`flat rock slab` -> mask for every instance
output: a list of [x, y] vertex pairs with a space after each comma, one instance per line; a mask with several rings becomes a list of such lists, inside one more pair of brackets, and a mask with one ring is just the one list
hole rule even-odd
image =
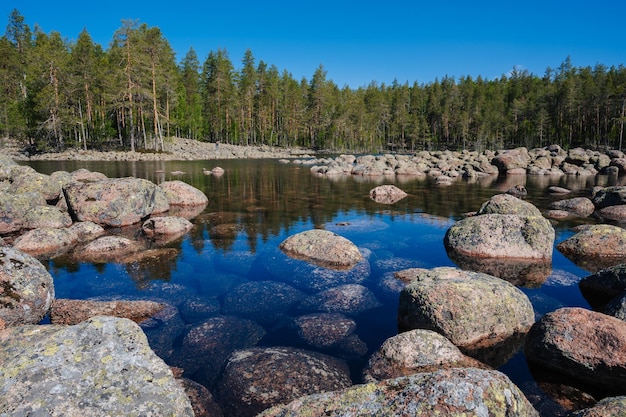
[[306, 231], [289, 237], [280, 244], [280, 249], [293, 258], [305, 260], [320, 266], [337, 269], [349, 269], [362, 260], [362, 255], [356, 246], [349, 240], [329, 231], [318, 229]]
[[428, 417], [440, 415], [453, 417], [476, 416], [539, 417], [538, 413], [532, 406], [521, 391], [501, 372], [466, 368], [439, 371], [431, 373], [422, 373], [379, 382], [353, 386], [344, 390], [312, 395], [298, 399], [286, 405], [275, 406], [258, 415], [262, 417], [289, 417], [304, 416], [315, 417], [366, 416], [405, 416]]
[[0, 414], [16, 416], [37, 415], [81, 416], [85, 417], [129, 415], [130, 410], [139, 415], [160, 415], [193, 416], [191, 404], [182, 387], [176, 382], [170, 369], [149, 347], [145, 336], [139, 327], [130, 320], [99, 316], [75, 326], [40, 325], [11, 328], [0, 331]]

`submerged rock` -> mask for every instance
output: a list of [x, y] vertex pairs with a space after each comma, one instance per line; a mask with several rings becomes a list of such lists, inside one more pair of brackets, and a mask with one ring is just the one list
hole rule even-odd
[[269, 407], [294, 400], [307, 395], [346, 388], [351, 385], [348, 367], [344, 362], [327, 355], [288, 347], [269, 347], [265, 348], [253, 348], [234, 352], [228, 361], [218, 384], [219, 398], [226, 417], [242, 417], [253, 416]]
[[194, 416], [189, 400], [181, 386], [175, 380], [169, 367], [152, 352], [142, 331], [136, 324], [129, 320], [110, 317], [95, 317], [75, 326], [25, 326], [0, 330], [0, 415], [14, 415], [113, 416], [127, 415], [131, 410], [138, 415], [159, 415]]
[[346, 284], [323, 291], [305, 298], [298, 306], [298, 310], [303, 311], [315, 311], [331, 313], [340, 313], [352, 316], [358, 315], [366, 311], [380, 306], [381, 305], [372, 292], [364, 286], [356, 284]]
[[46, 315], [55, 297], [53, 279], [45, 267], [35, 258], [14, 248], [2, 246], [0, 250], [0, 320], [3, 320], [6, 326], [18, 326], [28, 324], [36, 324]]
[[533, 308], [527, 296], [520, 290], [508, 282], [486, 274], [447, 267], [441, 267], [423, 272], [416, 270], [416, 276], [409, 282], [401, 293], [398, 312], [398, 325], [401, 330], [420, 329], [433, 330], [443, 335], [458, 347], [470, 350], [496, 345], [516, 336], [525, 334], [535, 321]]
[[362, 256], [358, 249], [351, 241], [332, 232], [318, 229], [314, 229], [296, 234], [285, 239], [280, 245], [280, 249], [288, 255], [297, 259], [302, 259], [323, 267], [339, 269], [349, 269], [362, 260]]
[[331, 416], [335, 417], [352, 415], [363, 416], [402, 416], [429, 417], [438, 415], [453, 416], [480, 416], [539, 417], [538, 413], [532, 406], [521, 391], [503, 374], [497, 371], [469, 369], [444, 370], [431, 373], [422, 373], [379, 382], [353, 386], [344, 390], [306, 396], [287, 404], [273, 407], [261, 413], [258, 417], [294, 417], [298, 416], [321, 417]]

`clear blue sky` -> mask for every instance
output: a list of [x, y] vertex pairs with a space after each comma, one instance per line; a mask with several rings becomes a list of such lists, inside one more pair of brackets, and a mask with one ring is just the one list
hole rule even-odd
[[57, 31], [70, 41], [75, 40], [82, 29], [86, 28], [95, 42], [107, 48], [122, 19], [137, 19], [141, 23], [159, 27], [175, 51], [179, 61], [192, 46], [202, 64], [211, 50], [226, 49], [236, 69], [240, 68], [245, 49], [251, 49], [255, 59], [288, 71], [297, 79], [305, 77], [309, 80], [320, 63], [327, 72], [327, 77], [341, 87], [348, 85], [354, 88], [367, 85], [372, 81], [389, 84], [393, 81], [427, 83], [446, 75], [457, 78], [467, 75], [492, 79], [507, 73], [516, 65], [537, 75], [543, 75], [547, 67], [557, 68], [569, 54], [574, 67], [624, 64], [626, 60], [626, 0], [580, 0], [456, 1], [401, 1], [397, 0], [377, 1], [263, 1], [255, 0], [191, 2], [187, 1], [135, 0], [81, 1], [73, 0], [0, 0], [1, 29], [5, 28], [12, 9], [18, 9], [32, 30], [37, 24], [44, 32]]

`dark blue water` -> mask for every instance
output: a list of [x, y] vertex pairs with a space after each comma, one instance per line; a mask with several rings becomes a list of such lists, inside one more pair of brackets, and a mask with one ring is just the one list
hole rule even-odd
[[[349, 358], [355, 382], [359, 382], [360, 372], [368, 357], [387, 338], [396, 334], [397, 295], [380, 285], [385, 274], [410, 267], [454, 266], [443, 247], [443, 238], [448, 228], [465, 213], [477, 210], [487, 199], [518, 184], [524, 184], [529, 192], [527, 200], [544, 210], [556, 198], [547, 194], [547, 186], [556, 185], [575, 190], [569, 197], [584, 195], [595, 185], [609, 185], [608, 178], [600, 176], [582, 179], [570, 177], [552, 178], [537, 177], [491, 178], [477, 182], [459, 181], [448, 187], [439, 187], [427, 180], [393, 178], [367, 179], [350, 177], [323, 178], [310, 174], [308, 167], [279, 163], [274, 160], [248, 160], [242, 161], [150, 162], [31, 162], [31, 166], [42, 173], [83, 168], [102, 172], [111, 177], [135, 176], [159, 183], [164, 180], [180, 179], [202, 190], [209, 198], [209, 206], [196, 218], [194, 230], [182, 239], [168, 245], [175, 253], [150, 262], [121, 265], [74, 264], [64, 258], [47, 262], [54, 279], [57, 298], [124, 297], [156, 297], [180, 306], [181, 298], [194, 297], [207, 300], [217, 306], [213, 314], [220, 314], [225, 295], [237, 284], [258, 281], [284, 281], [267, 261], [268, 256], [277, 254], [278, 245], [289, 236], [313, 228], [325, 228], [348, 238], [367, 253], [371, 271], [362, 284], [371, 290], [380, 302], [380, 306], [353, 317], [357, 323], [356, 335], [367, 345], [368, 354]], [[552, 264], [553, 272], [541, 285], [521, 288], [532, 301], [537, 317], [564, 306], [589, 306], [579, 291], [577, 281], [590, 273], [579, 268], [555, 250]], [[536, 388], [522, 352], [518, 353], [499, 368], [524, 390], [534, 392]], [[303, 346], [281, 319], [265, 324], [266, 336], [258, 343]], [[392, 206], [375, 203], [367, 195], [374, 186], [390, 183], [397, 185], [410, 195]], [[590, 218], [555, 223], [556, 244], [573, 234], [573, 226], [595, 222]], [[221, 177], [203, 175], [202, 167], [209, 169], [221, 165], [227, 172]], [[178, 170], [186, 172], [178, 178], [170, 173]], [[296, 314], [289, 310], [285, 316], [291, 317]], [[187, 329], [195, 323], [186, 321]]]

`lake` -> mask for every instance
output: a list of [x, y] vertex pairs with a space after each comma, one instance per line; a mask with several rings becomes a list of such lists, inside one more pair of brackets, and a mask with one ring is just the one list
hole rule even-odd
[[[277, 255], [279, 244], [290, 235], [314, 228], [325, 228], [347, 238], [368, 254], [369, 268], [362, 282], [381, 303], [376, 307], [352, 317], [357, 323], [356, 334], [367, 347], [367, 353], [348, 357], [354, 382], [358, 384], [363, 365], [386, 338], [397, 334], [396, 322], [398, 295], [381, 284], [394, 271], [414, 267], [455, 266], [444, 250], [443, 238], [448, 228], [466, 213], [476, 211], [488, 198], [521, 183], [529, 190], [527, 200], [544, 210], [557, 198], [546, 191], [549, 186], [556, 185], [574, 190], [567, 198], [584, 195], [595, 185], [613, 185], [606, 176], [582, 178], [570, 177], [492, 177], [472, 182], [458, 180], [450, 186], [437, 186], [431, 180], [394, 177], [388, 178], [368, 178], [345, 176], [328, 178], [312, 175], [307, 165], [283, 164], [275, 160], [221, 160], [217, 161], [117, 162], [34, 161], [27, 163], [41, 173], [83, 168], [104, 173], [110, 177], [134, 176], [158, 183], [167, 180], [180, 179], [200, 189], [208, 196], [209, 204], [193, 221], [195, 228], [182, 239], [167, 245], [175, 250], [174, 255], [144, 263], [120, 265], [74, 264], [62, 257], [45, 263], [54, 279], [57, 298], [121, 297], [126, 298], [159, 298], [180, 306], [182, 297], [210, 300], [213, 310], [207, 309], [201, 318], [223, 313], [224, 300], [235, 286], [250, 282], [266, 281], [288, 282], [308, 295], [316, 291], [291, 281], [280, 272], [281, 267], [266, 260]], [[590, 307], [578, 289], [577, 281], [590, 274], [554, 250], [551, 275], [542, 283], [521, 284], [520, 288], [529, 296], [538, 317], [563, 306]], [[290, 309], [280, 317], [258, 318], [266, 333], [258, 345], [287, 345], [302, 347], [302, 342], [287, 323], [298, 313]], [[513, 353], [499, 368], [527, 393], [537, 395], [537, 389], [522, 352]], [[408, 193], [408, 197], [393, 205], [378, 204], [369, 198], [369, 190], [381, 184], [394, 184]], [[593, 218], [555, 222], [556, 236], [555, 245], [573, 234], [573, 228], [579, 224], [595, 222]], [[204, 175], [202, 168], [210, 169], [216, 166], [225, 168], [224, 176]], [[174, 335], [174, 350], [180, 345], [182, 335]], [[195, 318], [187, 318], [184, 326], [193, 326]], [[176, 171], [184, 171], [180, 176], [172, 175]]]

